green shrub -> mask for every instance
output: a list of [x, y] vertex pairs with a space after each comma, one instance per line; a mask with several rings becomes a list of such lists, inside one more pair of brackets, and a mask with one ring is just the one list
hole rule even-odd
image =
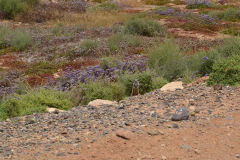
[[158, 89], [162, 87], [169, 82], [165, 79], [161, 77], [154, 77], [152, 82], [153, 84], [152, 85], [152, 89]]
[[16, 30], [14, 31], [14, 35], [12, 35], [11, 39], [10, 44], [15, 50], [20, 51], [24, 50], [29, 46], [30, 46], [32, 42], [32, 38], [30, 33], [24, 30]]
[[28, 31], [21, 29], [15, 29], [15, 30], [6, 26], [2, 26], [1, 28], [0, 26], [0, 48], [3, 49], [7, 47], [13, 47], [14, 50], [20, 51], [25, 49], [32, 44], [32, 39], [31, 35]]
[[210, 12], [209, 14], [213, 16], [214, 17], [218, 18], [222, 20], [233, 21], [233, 22], [238, 21], [240, 20], [240, 9], [238, 8], [230, 8], [226, 9], [224, 11], [220, 11]]
[[33, 91], [29, 91], [27, 94], [23, 95], [14, 95], [2, 100], [0, 104], [0, 119], [4, 120], [10, 117], [22, 116], [27, 115], [34, 113], [36, 113], [45, 112], [48, 107], [51, 107], [61, 109], [69, 109], [73, 107], [72, 103], [64, 93], [54, 90], [38, 89], [40, 90]]
[[139, 81], [139, 93], [142, 94], [146, 93], [152, 90], [152, 76], [150, 72], [143, 72], [141, 73], [130, 74], [126, 73], [125, 74], [120, 76], [119, 79], [122, 84], [124, 84], [125, 88], [126, 88], [126, 92], [125, 92], [127, 96], [130, 96], [132, 91], [132, 86], [134, 81], [137, 80]]
[[105, 82], [97, 81], [95, 82], [89, 82], [85, 84], [82, 83], [71, 91], [71, 94], [75, 104], [87, 104], [91, 101], [95, 100], [95, 99], [114, 100], [119, 101], [124, 98], [125, 93], [125, 89], [124, 86], [119, 83]]
[[212, 59], [207, 58], [209, 57], [203, 57], [203, 61], [201, 66], [199, 72], [201, 75], [202, 76], [207, 75], [212, 72], [212, 68], [214, 63], [214, 60]]
[[154, 20], [143, 18], [133, 18], [126, 22], [125, 27], [125, 33], [127, 33], [135, 35], [149, 36], [164, 35], [165, 33], [165, 28], [158, 22]]
[[137, 36], [132, 36], [130, 35], [126, 37], [126, 40], [129, 46], [133, 47], [137, 47], [141, 46], [142, 42], [140, 38]]
[[109, 56], [111, 57], [105, 57], [101, 59], [100, 64], [101, 68], [106, 69], [112, 68], [117, 66], [119, 62], [120, 59], [121, 61], [121, 57], [113, 57]]
[[236, 55], [240, 55], [240, 39], [238, 38], [231, 38], [224, 40], [223, 44], [222, 44], [217, 47], [217, 51], [220, 58], [223, 57], [225, 57], [223, 58]]
[[108, 45], [111, 52], [115, 52], [120, 49], [121, 43], [125, 38], [124, 39], [125, 35], [121, 33], [116, 33], [118, 34], [115, 34], [110, 37], [109, 37], [108, 41]]
[[56, 26], [51, 29], [51, 32], [56, 36], [60, 36], [64, 31], [64, 27], [62, 23], [58, 23]]
[[107, 11], [118, 11], [119, 9], [117, 5], [111, 2], [107, 1], [105, 2], [103, 2], [98, 5], [97, 5], [90, 9], [94, 10]]
[[26, 7], [26, 3], [25, 3], [20, 0], [0, 0], [0, 9], [3, 13], [4, 15], [4, 17], [9, 18], [14, 18], [18, 13], [23, 12]]
[[98, 45], [97, 41], [93, 40], [84, 40], [80, 45], [80, 46], [83, 51], [84, 55], [88, 55], [94, 52], [94, 51], [98, 46]]
[[179, 48], [177, 44], [172, 40], [166, 40], [166, 41], [151, 49], [150, 49], [148, 57], [149, 57], [148, 64], [151, 69], [152, 69], [161, 76], [170, 81], [176, 78], [181, 76], [184, 71], [185, 67], [185, 65], [183, 59], [183, 54], [181, 53]]
[[228, 85], [236, 85], [240, 83], [240, 56], [235, 56], [220, 60], [214, 63], [213, 67], [212, 72], [210, 75], [210, 78], [208, 82], [209, 85], [219, 84]]

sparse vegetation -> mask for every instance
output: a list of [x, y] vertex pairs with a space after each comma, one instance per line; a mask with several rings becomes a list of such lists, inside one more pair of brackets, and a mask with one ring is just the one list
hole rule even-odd
[[135, 35], [150, 36], [165, 35], [165, 28], [158, 22], [150, 19], [138, 18], [133, 18], [126, 22], [125, 27], [125, 33], [127, 33]]
[[240, 20], [240, 9], [238, 8], [227, 8], [226, 10], [222, 11], [215, 11], [208, 13], [214, 17], [216, 17], [222, 20], [232, 21], [235, 22]]
[[[64, 1], [57, 3], [42, 4], [37, 0], [0, 0], [0, 17], [12, 19], [11, 21], [7, 21], [6, 26], [0, 26], [0, 75], [11, 70], [16, 70], [22, 76], [10, 78], [4, 75], [0, 85], [2, 93], [0, 93], [0, 105], [5, 105], [1, 111], [2, 116], [9, 117], [45, 111], [45, 107], [23, 111], [21, 101], [28, 101], [35, 104], [33, 93], [37, 95], [46, 91], [50, 98], [53, 93], [64, 95], [71, 107], [81, 104], [85, 104], [95, 99], [119, 100], [131, 95], [133, 82], [136, 80], [140, 82], [139, 89], [140, 94], [144, 94], [158, 88], [171, 81], [180, 80], [189, 83], [199, 77], [210, 75], [209, 85], [219, 84], [238, 85], [237, 65], [231, 67], [230, 63], [237, 64], [240, 51], [240, 41], [237, 37], [219, 41], [214, 37], [220, 31], [229, 35], [239, 36], [239, 26], [235, 22], [239, 21], [239, 9], [231, 4], [223, 5], [219, 3], [205, 0], [191, 0], [187, 1], [181, 0], [159, 0], [155, 1], [149, 0], [143, 2], [153, 5], [162, 5], [154, 10], [149, 6], [137, 1], [125, 2], [114, 2], [102, 0], [95, 0], [96, 3], [91, 3], [80, 0]], [[12, 112], [15, 104], [20, 106], [20, 111]], [[181, 9], [184, 4], [189, 9]], [[10, 107], [8, 112], [6, 109], [8, 104]], [[175, 4], [182, 6], [170, 7]], [[25, 106], [33, 107], [24, 102]], [[3, 97], [8, 97], [4, 102]], [[16, 102], [16, 97], [21, 100]], [[62, 92], [57, 92], [55, 88]]]
[[72, 108], [73, 106], [72, 102], [70, 101], [69, 100], [66, 94], [55, 90], [39, 89], [37, 90], [32, 90], [28, 92], [28, 93], [24, 95], [16, 94], [12, 96], [7, 97], [7, 99], [3, 99], [0, 104], [0, 119], [2, 120], [13, 117], [27, 115], [35, 113], [45, 112], [47, 108], [48, 107], [52, 107], [60, 109], [64, 109], [64, 110]]
[[6, 26], [2, 26], [0, 29], [0, 48], [3, 48], [12, 47], [14, 50], [21, 51], [25, 49], [32, 44], [32, 39], [31, 35], [28, 31], [21, 29], [17, 29], [15, 30]]
[[125, 94], [125, 90], [124, 86], [119, 83], [115, 83], [96, 81], [91, 81], [84, 84], [82, 84], [82, 83], [71, 91], [71, 93], [73, 100], [75, 104], [87, 104], [91, 101], [97, 99], [112, 100], [116, 100], [118, 101], [124, 98]]
[[27, 4], [20, 0], [0, 0], [0, 9], [3, 13], [5, 15], [3, 16], [7, 18], [11, 18], [11, 19], [15, 17], [18, 13], [23, 12], [27, 6], [26, 6]]

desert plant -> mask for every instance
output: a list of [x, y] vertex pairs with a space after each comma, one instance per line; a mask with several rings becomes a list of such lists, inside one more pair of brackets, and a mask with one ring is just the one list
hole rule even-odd
[[81, 83], [73, 89], [72, 89], [71, 93], [70, 93], [74, 100], [74, 103], [77, 104], [87, 104], [91, 101], [95, 100], [95, 99], [114, 100], [118, 101], [124, 98], [125, 94], [125, 89], [123, 85], [119, 83], [106, 82], [100, 81], [90, 81], [86, 83]]
[[125, 27], [125, 33], [127, 33], [135, 35], [149, 36], [164, 35], [165, 33], [165, 28], [158, 22], [154, 20], [143, 18], [133, 18], [126, 22]]
[[113, 11], [118, 11], [119, 10], [118, 6], [114, 3], [107, 1], [105, 2], [103, 2], [91, 8], [90, 10], [94, 10], [97, 11], [95, 10], [106, 11], [110, 12]]
[[109, 37], [108, 41], [108, 45], [111, 52], [114, 52], [120, 49], [121, 43], [125, 38], [124, 39], [125, 35], [121, 33], [116, 33], [118, 34], [115, 34], [110, 37]]
[[49, 90], [41, 88], [41, 89], [29, 91], [27, 94], [23, 95], [16, 94], [8, 97], [7, 98], [2, 100], [0, 104], [0, 119], [6, 119], [6, 118], [19, 116], [28, 115], [34, 113], [45, 112], [47, 108], [48, 107], [52, 107], [60, 109], [69, 109], [73, 107], [73, 106], [72, 102], [68, 99], [67, 95], [59, 91], [53, 90]]
[[213, 67], [212, 72], [210, 75], [210, 78], [208, 82], [209, 85], [219, 84], [228, 85], [236, 85], [240, 83], [240, 56], [234, 56], [224, 59], [220, 60], [214, 63]]
[[150, 72], [146, 71], [147, 72], [140, 72], [133, 74], [125, 73], [125, 74], [120, 76], [119, 79], [120, 82], [124, 85], [126, 89], [125, 94], [126, 92], [126, 95], [130, 96], [131, 94], [133, 82], [136, 80], [139, 82], [139, 93], [142, 94], [146, 93], [152, 90], [152, 74]]
[[152, 69], [161, 76], [162, 76], [168, 80], [172, 80], [182, 75], [183, 72], [185, 68], [185, 65], [182, 58], [183, 58], [183, 54], [181, 53], [179, 48], [177, 44], [172, 40], [165, 40], [165, 41], [157, 46], [154, 47], [149, 50], [149, 56], [148, 64], [151, 69]]
[[21, 29], [13, 29], [9, 27], [5, 26], [1, 26], [0, 29], [0, 48], [13, 47], [14, 50], [20, 51], [25, 49], [32, 44], [32, 40], [31, 33], [25, 30]]
[[152, 89], [158, 89], [162, 87], [163, 86], [169, 82], [165, 79], [161, 77], [154, 77], [152, 80], [153, 85], [152, 83]]
[[228, 8], [223, 11], [215, 11], [208, 13], [211, 15], [214, 17], [215, 17], [222, 20], [233, 21], [233, 22], [238, 21], [240, 20], [240, 9], [238, 8]]
[[24, 1], [18, 0], [0, 0], [0, 10], [3, 12], [4, 16], [4, 17], [9, 18], [14, 18], [18, 13], [23, 12], [26, 7], [26, 3], [22, 2]]
[[90, 53], [94, 53], [93, 52], [98, 46], [98, 45], [97, 41], [93, 40], [84, 40], [80, 45], [81, 48], [84, 54], [85, 55], [89, 55]]
[[31, 33], [27, 31], [23, 30], [15, 30], [12, 36], [11, 37], [10, 44], [15, 50], [20, 51], [24, 50], [25, 49], [32, 44], [32, 40]]

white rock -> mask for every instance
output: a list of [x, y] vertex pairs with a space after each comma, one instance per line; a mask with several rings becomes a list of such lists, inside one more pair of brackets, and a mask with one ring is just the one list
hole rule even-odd
[[64, 112], [64, 110], [60, 110], [56, 108], [47, 108], [47, 112], [51, 113], [55, 113]]
[[113, 101], [106, 100], [96, 99], [96, 100], [89, 102], [88, 105], [91, 106], [99, 107], [104, 106], [116, 106], [119, 104], [117, 102]]
[[177, 82], [172, 82], [165, 85], [159, 90], [163, 91], [174, 91], [178, 89], [183, 89], [183, 83], [180, 81], [175, 81]]

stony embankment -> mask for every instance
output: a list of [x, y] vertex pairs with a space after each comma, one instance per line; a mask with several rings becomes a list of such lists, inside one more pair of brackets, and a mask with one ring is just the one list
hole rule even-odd
[[[159, 138], [167, 133], [173, 135], [165, 138], [170, 140], [164, 144], [177, 142], [181, 139], [180, 134], [189, 135], [193, 140], [195, 136], [194, 130], [197, 131], [202, 127], [212, 128], [211, 122], [217, 119], [221, 120], [233, 120], [232, 115], [239, 112], [240, 96], [240, 89], [235, 87], [229, 87], [217, 88], [209, 87], [203, 82], [187, 85], [182, 89], [178, 89], [174, 91], [162, 91], [159, 89], [147, 94], [131, 97], [118, 103], [109, 103], [105, 105], [98, 105], [80, 106], [66, 112], [58, 112], [39, 114], [15, 118], [6, 121], [0, 122], [0, 159], [67, 159], [71, 157], [71, 159], [136, 159], [141, 156], [134, 154], [129, 157], [126, 150], [119, 150], [123, 144], [129, 147], [126, 142], [131, 143], [130, 150], [134, 153], [138, 150], [136, 146], [140, 145], [146, 141], [146, 146], [152, 141], [142, 137], [155, 136]], [[180, 153], [177, 148], [173, 149], [167, 150], [160, 155], [151, 153], [151, 147], [144, 153], [145, 157], [148, 152], [156, 159], [167, 159], [170, 151], [172, 152], [172, 159]], [[97, 152], [91, 158], [89, 150], [93, 151], [105, 152], [104, 156]], [[154, 139], [152, 146], [157, 146], [161, 147], [161, 143]], [[105, 150], [110, 148], [103, 145], [112, 145], [112, 153]], [[240, 137], [232, 140], [240, 145]], [[180, 159], [192, 159], [181, 154]], [[193, 149], [195, 154], [200, 154], [198, 149]], [[186, 150], [190, 150], [191, 146], [185, 145]], [[237, 158], [237, 153], [232, 153], [233, 158]], [[117, 140], [127, 141], [123, 143], [119, 144]], [[208, 140], [199, 143], [209, 144]], [[100, 144], [102, 144], [102, 148], [98, 149]], [[229, 152], [228, 158], [232, 159]], [[183, 131], [189, 129], [189, 133]], [[118, 148], [114, 144], [120, 145]], [[140, 149], [144, 149], [144, 144]], [[95, 148], [90, 148], [95, 145]], [[102, 141], [108, 139], [108, 141]]]

